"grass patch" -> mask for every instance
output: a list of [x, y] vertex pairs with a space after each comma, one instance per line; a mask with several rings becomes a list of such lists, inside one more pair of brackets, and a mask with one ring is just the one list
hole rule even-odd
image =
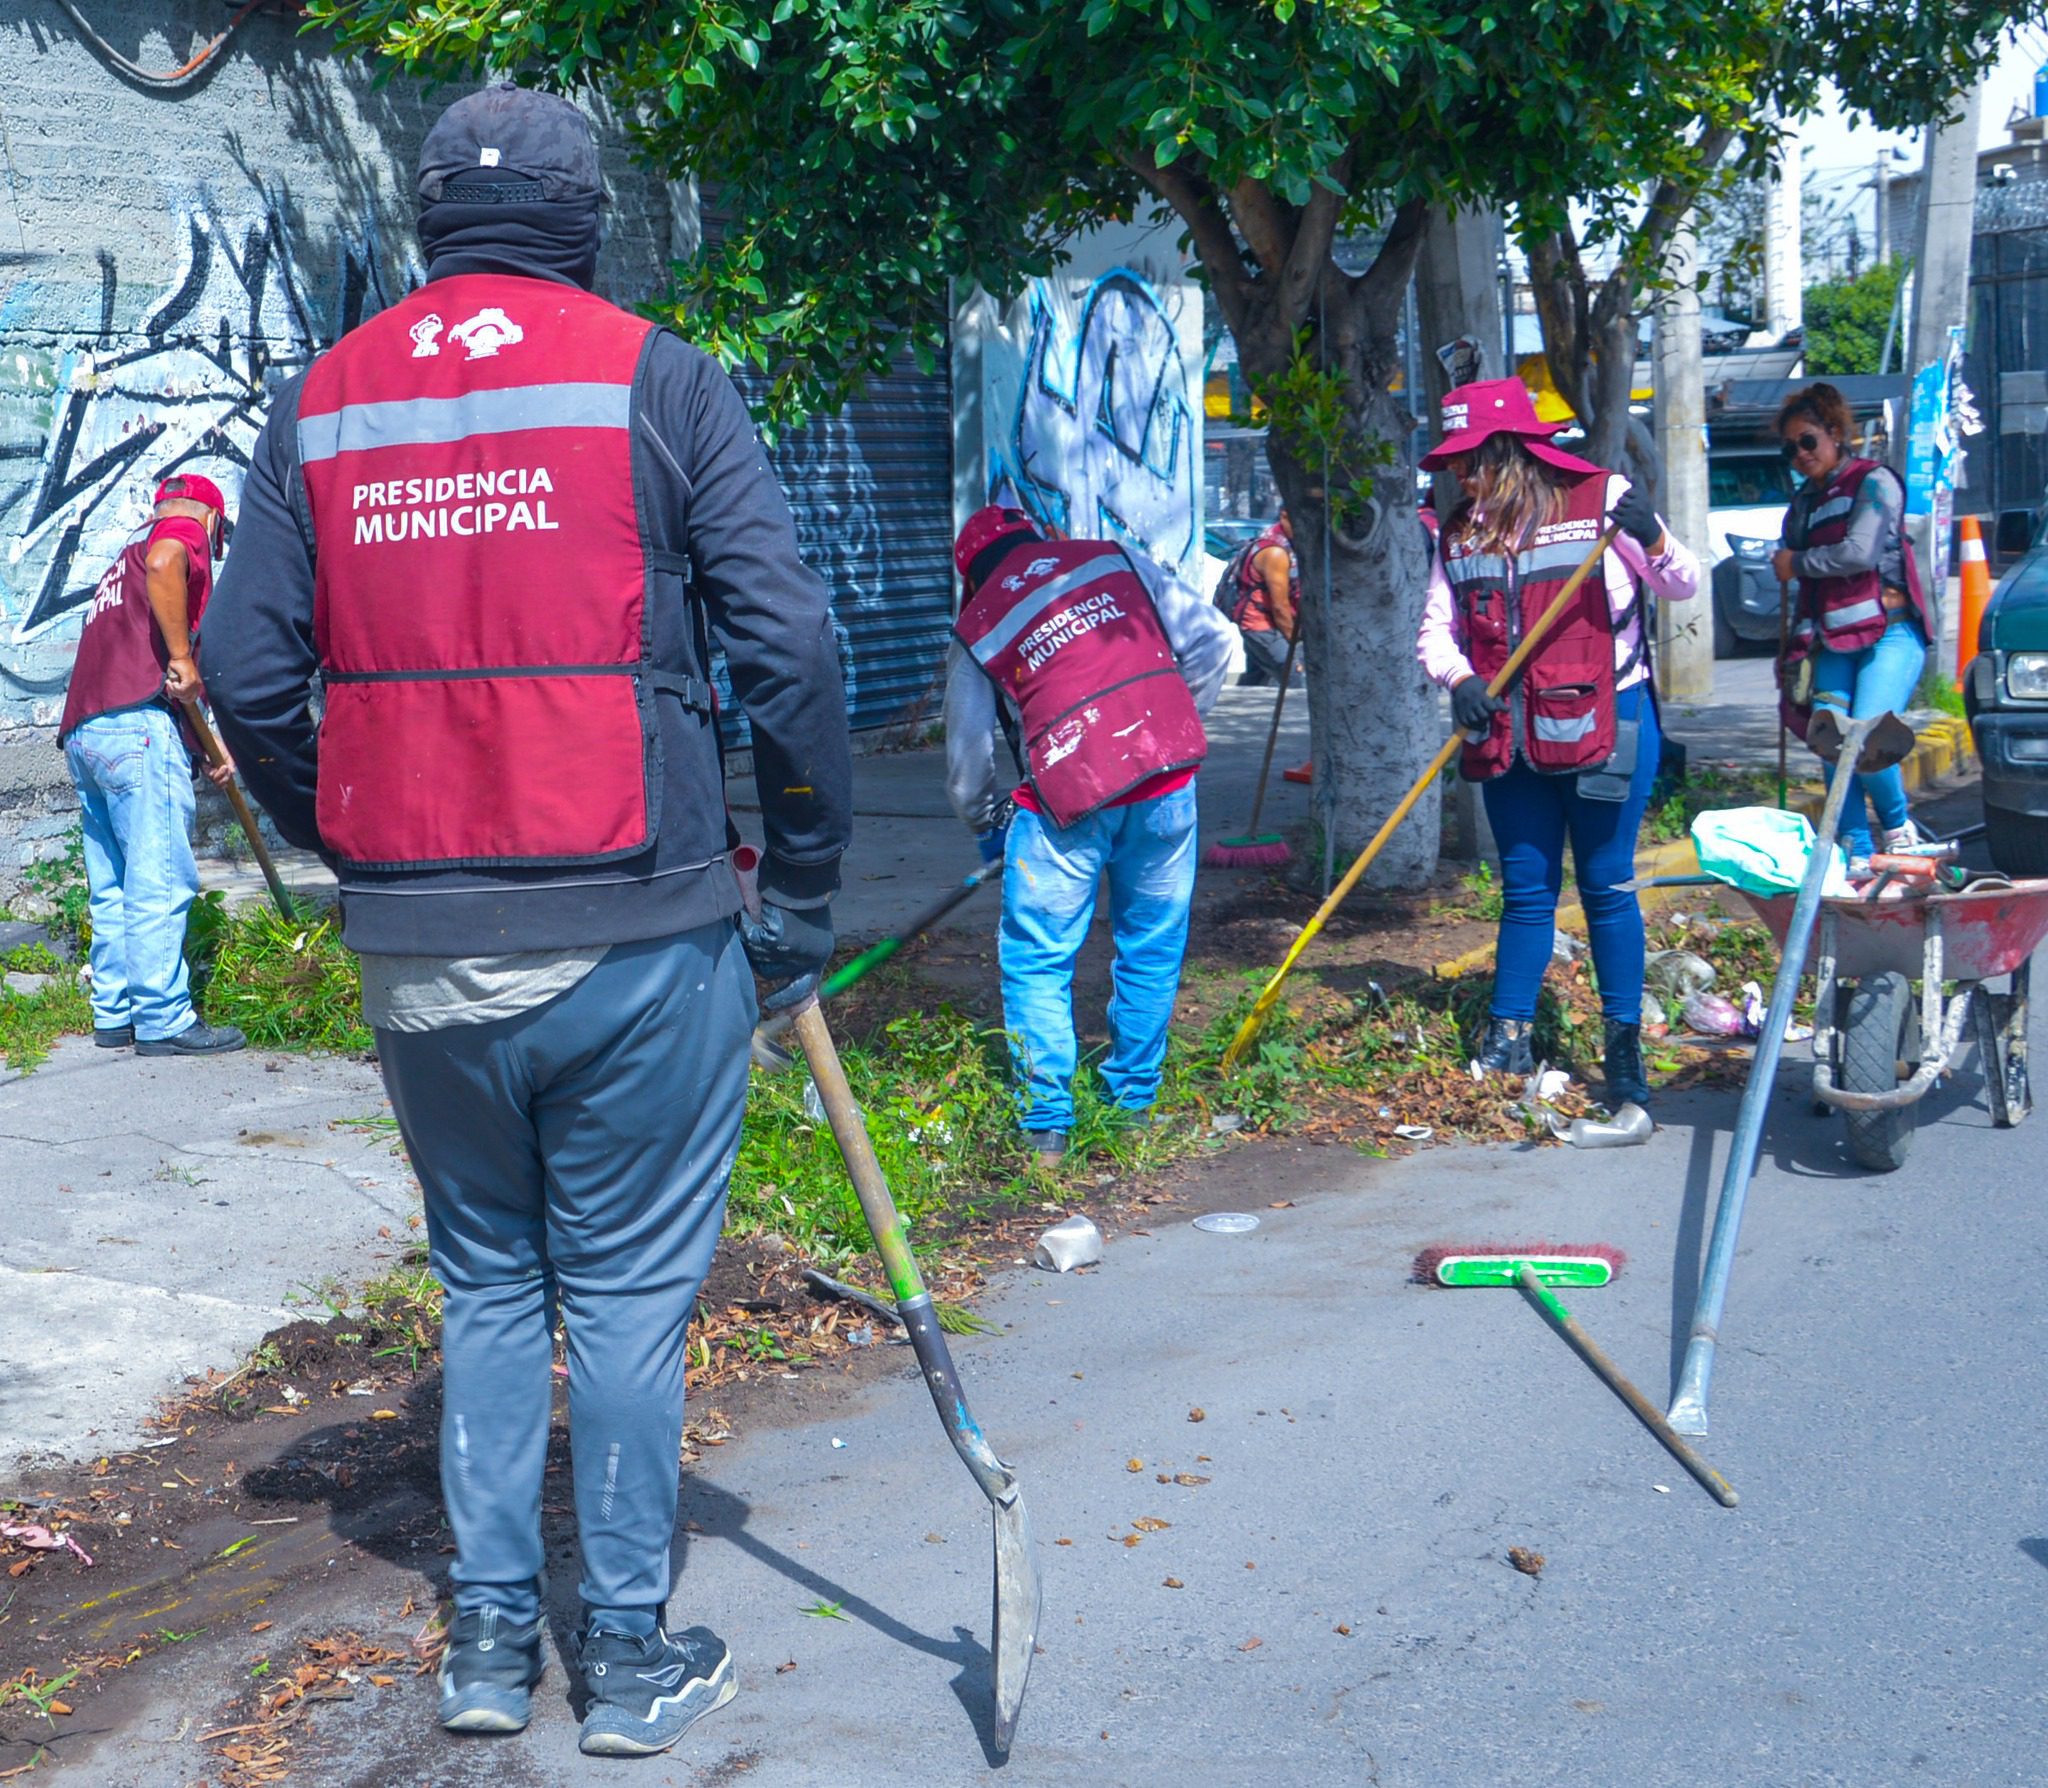
[[256, 1047], [360, 1054], [372, 1050], [374, 1039], [361, 1014], [360, 960], [342, 943], [332, 913], [286, 919], [266, 903], [229, 910], [217, 891], [196, 901], [188, 935], [188, 951], [204, 970], [203, 1015], [208, 1023], [236, 1025]]
[[57, 1037], [91, 1031], [92, 1019], [89, 997], [74, 968], [40, 945], [28, 945], [0, 955], [0, 970], [49, 977], [46, 985], [32, 993], [19, 993], [0, 983], [0, 1055], [13, 1070], [27, 1072], [46, 1059]]
[[1775, 806], [1778, 798], [1775, 771], [1726, 765], [1703, 765], [1693, 769], [1646, 812], [1641, 835], [1646, 842], [1671, 842], [1689, 836], [1693, 820], [1703, 811], [1744, 806]]
[[1929, 666], [1924, 671], [1912, 698], [1913, 707], [1933, 710], [1955, 718], [1966, 718], [1966, 706], [1962, 692], [1954, 679], [1934, 665], [1930, 656]]

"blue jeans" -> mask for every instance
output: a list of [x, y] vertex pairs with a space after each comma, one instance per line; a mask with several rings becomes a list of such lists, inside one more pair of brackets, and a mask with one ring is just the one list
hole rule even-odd
[[[1906, 709], [1923, 670], [1928, 647], [1920, 625], [1909, 617], [1892, 620], [1883, 635], [1869, 646], [1848, 654], [1821, 649], [1815, 654], [1814, 705], [1829, 705], [1854, 720]], [[1873, 848], [1870, 815], [1874, 812], [1878, 828], [1891, 831], [1907, 823], [1908, 803], [1901, 770], [1896, 766], [1872, 775], [1853, 774], [1837, 838], [1850, 857], [1868, 856]], [[1831, 785], [1836, 766], [1828, 765], [1825, 773]]]
[[424, 1200], [432, 1270], [444, 1287], [441, 1480], [457, 1550], [451, 1573], [458, 1612], [495, 1606], [515, 1625], [538, 1618], [543, 1564], [542, 1503], [550, 1424], [552, 1337], [558, 1310], [567, 1334], [569, 1423], [584, 1607], [618, 1632], [650, 1633], [671, 1589], [670, 1548], [677, 1517], [687, 1323], [718, 1239], [745, 1106], [755, 996], [734, 924], [725, 920], [675, 936], [613, 946], [584, 980], [548, 1003], [501, 1020], [415, 1032], [377, 1031], [379, 1063]]
[[66, 759], [80, 799], [91, 925], [91, 1001], [96, 1028], [134, 1027], [139, 1042], [175, 1037], [195, 1024], [184, 949], [187, 914], [200, 886], [191, 839], [195, 800], [190, 759], [169, 711], [154, 705], [97, 716], [80, 723], [66, 739]]
[[1533, 1020], [1541, 982], [1552, 958], [1555, 910], [1562, 887], [1564, 850], [1568, 837], [1605, 1016], [1632, 1024], [1640, 1021], [1645, 954], [1643, 917], [1636, 896], [1614, 885], [1633, 878], [1637, 835], [1657, 771], [1662, 739], [1655, 706], [1640, 683], [1617, 694], [1617, 717], [1640, 721], [1637, 761], [1625, 800], [1593, 801], [1578, 793], [1579, 776], [1538, 774], [1519, 755], [1507, 773], [1482, 784], [1483, 799], [1501, 859], [1503, 899], [1491, 1009], [1496, 1018]]
[[1072, 1080], [1079, 1057], [1072, 1010], [1072, 970], [1092, 923], [1099, 881], [1107, 871], [1115, 955], [1108, 1017], [1112, 1045], [1101, 1076], [1114, 1104], [1140, 1111], [1155, 1101], [1183, 961], [1196, 868], [1197, 791], [1192, 783], [1169, 796], [1103, 810], [1065, 829], [1026, 809], [1018, 809], [1008, 831], [999, 947], [1004, 1001], [1023, 1129], [1067, 1130], [1073, 1122]]

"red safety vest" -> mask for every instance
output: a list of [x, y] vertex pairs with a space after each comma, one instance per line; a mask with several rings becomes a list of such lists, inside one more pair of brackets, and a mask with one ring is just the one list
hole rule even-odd
[[597, 297], [549, 279], [479, 273], [435, 281], [351, 332], [311, 368], [302, 391], [297, 429], [316, 542], [315, 640], [325, 685], [317, 791], [318, 824], [326, 847], [355, 868], [384, 870], [594, 863], [641, 853], [652, 844], [659, 811], [656, 691], [709, 711], [708, 687], [650, 660], [650, 595], [681, 597], [687, 562], [648, 549], [637, 517], [631, 455], [634, 378], [653, 326]]
[[174, 538], [187, 548], [187, 627], [196, 631], [212, 585], [211, 545], [203, 525], [195, 518], [180, 515], [157, 519], [137, 530], [101, 578], [87, 609], [57, 737], [60, 745], [80, 723], [103, 714], [155, 704], [168, 705], [162, 692], [169, 656], [148, 601], [146, 560], [150, 546], [160, 537]]
[[1007, 552], [960, 613], [954, 633], [1021, 716], [1027, 779], [1046, 813], [1058, 827], [1070, 826], [1160, 775], [1200, 765], [1208, 747], [1202, 722], [1149, 593], [1121, 549], [1101, 542], [1033, 540]]
[[[1866, 571], [1825, 578], [1800, 577], [1798, 616], [1789, 640], [1788, 661], [1795, 662], [1819, 645], [1839, 653], [1855, 652], [1880, 639], [1891, 619], [1882, 602], [1883, 581], [1874, 566]], [[1801, 540], [1787, 543], [1799, 550], [1837, 545], [1847, 536], [1851, 514], [1864, 478], [1883, 469], [1879, 462], [1861, 457], [1842, 460], [1825, 490], [1805, 516]], [[1927, 616], [1917, 559], [1910, 542], [1900, 539], [1909, 611], [1926, 631]]]
[[[1613, 755], [1616, 737], [1615, 629], [1606, 580], [1597, 569], [1582, 584], [1573, 602], [1532, 653], [1508, 697], [1508, 710], [1495, 716], [1486, 738], [1463, 749], [1460, 771], [1467, 780], [1489, 780], [1511, 769], [1518, 749], [1532, 768], [1545, 773], [1570, 773], [1594, 768]], [[1528, 629], [1540, 618], [1604, 529], [1608, 474], [1580, 476], [1569, 485], [1566, 516], [1538, 527], [1527, 546], [1513, 556], [1483, 551], [1465, 524], [1469, 506], [1462, 507], [1445, 530], [1444, 567], [1459, 607], [1466, 655], [1476, 673], [1492, 681]]]

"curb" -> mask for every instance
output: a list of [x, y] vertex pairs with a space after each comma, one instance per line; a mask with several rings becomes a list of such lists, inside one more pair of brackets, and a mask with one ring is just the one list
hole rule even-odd
[[[1955, 716], [1914, 715], [1916, 747], [1900, 765], [1908, 795], [1919, 793], [1940, 780], [1974, 770], [1977, 757], [1968, 721]], [[1637, 878], [1698, 873], [1698, 860], [1691, 838], [1652, 846], [1636, 854]], [[1431, 966], [1432, 977], [1451, 980], [1483, 965], [1494, 957], [1495, 945], [1491, 942]], [[1556, 927], [1584, 935], [1583, 907], [1575, 900], [1557, 907]], [[1815, 819], [1822, 797], [1817, 789], [1794, 789], [1788, 794], [1788, 806]], [[1701, 890], [1651, 890], [1638, 897], [1646, 907]]]

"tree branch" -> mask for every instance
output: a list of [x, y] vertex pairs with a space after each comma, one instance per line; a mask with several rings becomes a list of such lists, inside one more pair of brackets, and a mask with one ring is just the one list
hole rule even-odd
[[1234, 334], [1243, 330], [1253, 304], [1253, 282], [1245, 271], [1237, 238], [1210, 185], [1198, 175], [1176, 163], [1158, 168], [1142, 155], [1122, 152], [1120, 158], [1150, 190], [1174, 209], [1189, 229], [1202, 264]]
[[[1306, 320], [1312, 298], [1318, 290], [1333, 246], [1336, 229], [1347, 195], [1319, 184], [1313, 187], [1307, 206], [1302, 209], [1278, 280], [1278, 304], [1283, 324], [1291, 333]], [[1348, 147], [1326, 173], [1338, 188], [1348, 188], [1352, 157]]]
[[1398, 305], [1403, 301], [1415, 267], [1427, 222], [1428, 208], [1423, 198], [1410, 198], [1397, 209], [1385, 239], [1371, 267], [1361, 277], [1361, 297], [1369, 313], [1378, 317], [1388, 304]]
[[1250, 179], [1241, 179], [1229, 189], [1231, 214], [1266, 274], [1278, 276], [1283, 270], [1297, 232], [1297, 222], [1288, 215], [1289, 210], [1264, 184]]

